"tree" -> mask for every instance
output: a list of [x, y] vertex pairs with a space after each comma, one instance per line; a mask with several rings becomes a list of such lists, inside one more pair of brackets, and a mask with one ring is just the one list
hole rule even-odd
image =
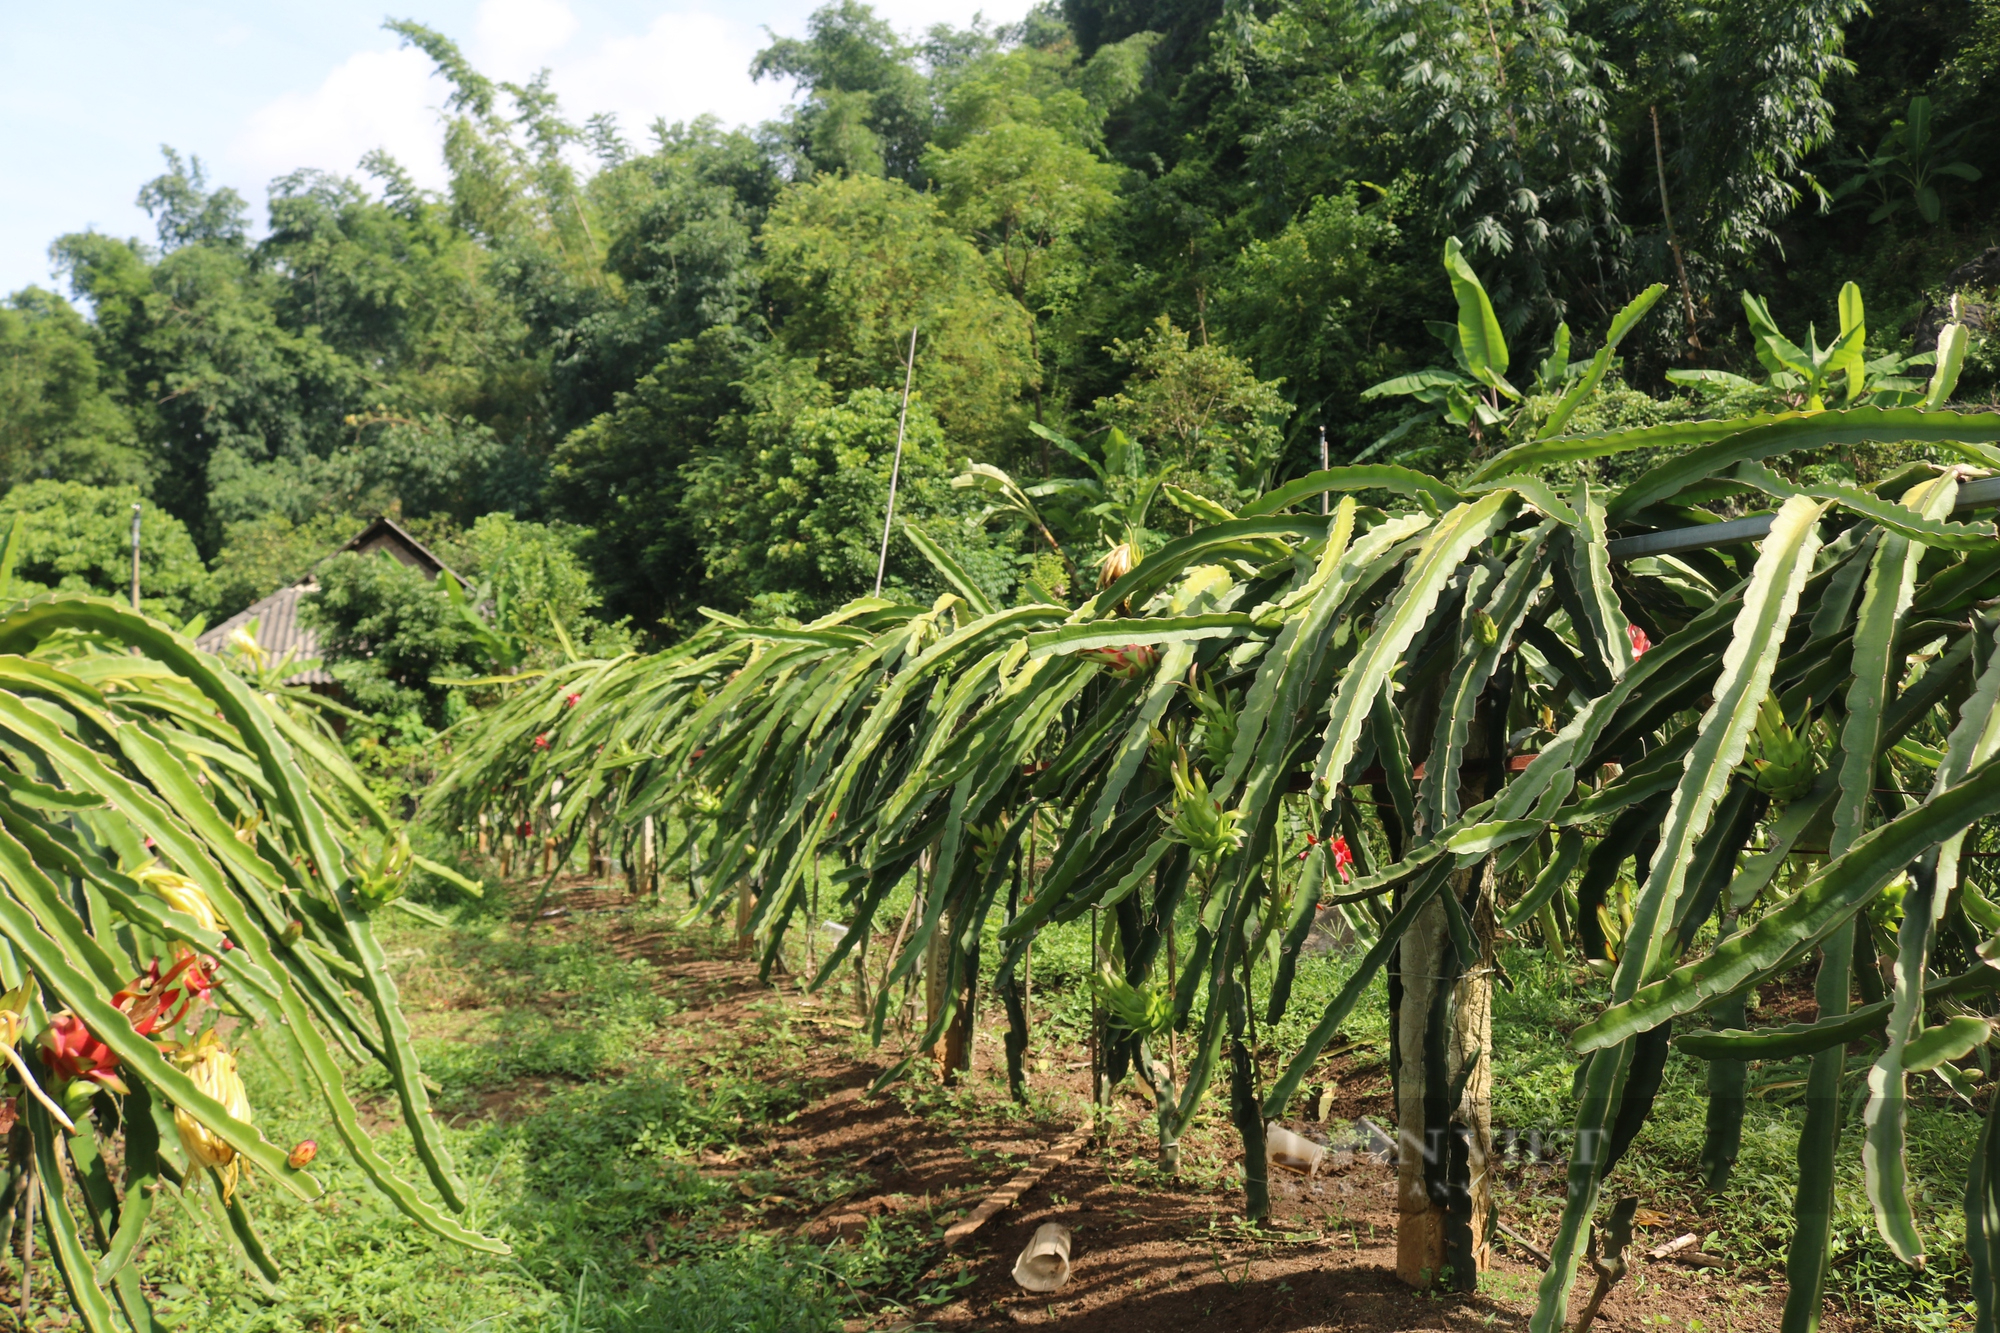
[[930, 91], [922, 74], [912, 66], [914, 51], [869, 6], [856, 0], [838, 0], [813, 11], [805, 39], [779, 38], [758, 54], [750, 69], [753, 79], [776, 78], [789, 80], [807, 92], [806, 103], [791, 114], [788, 136], [807, 170], [873, 176], [888, 175], [912, 184], [922, 184], [920, 159], [934, 121]]
[[[1275, 236], [1247, 244], [1219, 284], [1212, 310], [1223, 339], [1265, 378], [1279, 383], [1295, 411], [1289, 434], [1295, 439], [1310, 439], [1315, 426], [1329, 426], [1336, 449], [1347, 455], [1369, 434], [1342, 429], [1361, 390], [1394, 367], [1381, 338], [1400, 324], [1398, 305], [1412, 283], [1398, 256], [1402, 234], [1396, 213], [1405, 206], [1399, 194], [1365, 201], [1357, 188], [1316, 198]], [[1308, 466], [1317, 466], [1316, 452], [1309, 450]]]
[[437, 729], [465, 714], [463, 693], [433, 683], [435, 679], [481, 675], [493, 668], [483, 628], [426, 573], [378, 552], [371, 555], [340, 553], [316, 567], [320, 590], [303, 603], [302, 620], [318, 631], [322, 656], [355, 705], [383, 722], [411, 728]]
[[1069, 56], [1024, 48], [979, 62], [951, 89], [937, 140], [927, 149], [924, 162], [953, 224], [976, 241], [992, 260], [1003, 289], [1034, 316], [1028, 326], [1032, 354], [1041, 367], [1038, 330], [1043, 320], [1063, 313], [1087, 280], [1086, 255], [1078, 243], [1079, 235], [1114, 212], [1121, 171], [1093, 152], [1107, 108], [1061, 82]]
[[1609, 96], [1618, 76], [1601, 56], [1601, 43], [1562, 0], [1530, 0], [1494, 10], [1453, 3], [1387, 3], [1374, 8], [1375, 39], [1404, 127], [1424, 155], [1419, 172], [1426, 203], [1487, 270], [1506, 328], [1518, 331], [1532, 321], [1548, 325], [1566, 315], [1565, 293], [1617, 252], [1618, 226], [1611, 180], [1616, 155]]
[[606, 624], [595, 615], [601, 604], [597, 588], [575, 552], [582, 530], [521, 520], [499, 511], [482, 516], [461, 536], [440, 543], [440, 552], [457, 572], [473, 582], [496, 631], [519, 642], [524, 665], [547, 665], [577, 656], [612, 657], [625, 650], [630, 640], [623, 624]]
[[742, 451], [740, 419], [746, 409], [741, 389], [758, 347], [736, 326], [720, 326], [669, 347], [659, 364], [607, 413], [572, 434], [560, 445], [548, 490], [555, 512], [582, 526], [578, 549], [593, 571], [610, 617], [633, 620], [644, 632], [671, 634], [693, 620], [698, 606], [716, 600], [704, 585], [698, 508], [686, 504], [695, 460], [715, 452], [732, 455]]
[[943, 427], [975, 454], [995, 447], [1017, 418], [1020, 395], [1036, 382], [1027, 311], [990, 283], [982, 255], [948, 225], [936, 200], [892, 179], [823, 177], [790, 190], [772, 211], [761, 238], [763, 279], [777, 313], [774, 341], [779, 349], [805, 363], [836, 392], [899, 384], [911, 332], [919, 331], [915, 382]]
[[314, 329], [288, 330], [274, 312], [238, 231], [213, 220], [240, 212], [240, 204], [201, 194], [202, 177], [169, 154], [171, 170], [141, 193], [156, 213], [164, 255], [153, 264], [138, 245], [87, 232], [63, 237], [54, 248], [77, 296], [91, 301], [99, 333], [101, 362], [119, 380], [127, 402], [147, 405], [138, 423], [161, 467], [155, 493], [212, 551], [225, 524], [276, 509], [301, 518], [318, 506], [322, 482], [318, 465], [337, 445], [342, 415], [356, 405], [363, 378], [358, 367], [340, 357]]
[[0, 309], [0, 489], [34, 478], [59, 478], [96, 485], [138, 484], [148, 479], [148, 470], [128, 414], [108, 390], [85, 319], [57, 295], [32, 287], [12, 295]]
[[592, 180], [591, 195], [602, 200], [608, 233], [604, 265], [609, 282], [570, 307], [533, 307], [530, 319], [553, 342], [552, 382], [564, 427], [579, 427], [612, 408], [616, 395], [631, 388], [658, 363], [664, 349], [718, 325], [734, 325], [751, 318], [759, 295], [753, 231], [779, 188], [769, 159], [747, 134], [721, 132], [710, 117], [689, 126], [662, 127], [659, 152], [623, 163]]
[[[873, 588], [898, 429], [899, 395], [865, 387], [836, 400], [759, 414], [748, 423], [748, 449], [742, 453], [709, 452], [691, 471], [687, 505], [711, 586], [734, 604], [754, 608], [761, 614], [809, 618]], [[1013, 582], [1011, 564], [964, 528], [970, 505], [948, 484], [955, 460], [945, 434], [923, 397], [912, 397], [903, 447], [895, 511], [901, 523], [917, 526], [947, 549], [994, 595], [1004, 594]], [[899, 534], [892, 537], [884, 595], [928, 602], [940, 586], [925, 556]]]
[[[70, 481], [38, 480], [12, 487], [0, 500], [0, 541], [18, 517], [22, 528], [14, 572], [16, 594], [54, 589], [129, 599], [132, 578], [131, 527], [133, 504], [143, 502], [137, 486], [98, 487]], [[178, 621], [208, 607], [208, 577], [186, 527], [175, 517], [150, 504], [143, 505], [140, 574], [142, 610]]]
[[207, 593], [211, 619], [219, 621], [242, 611], [262, 598], [303, 578], [316, 564], [356, 535], [358, 519], [351, 513], [323, 512], [300, 524], [277, 512], [230, 526], [214, 562]]
[[1135, 343], [1114, 342], [1114, 353], [1135, 371], [1125, 390], [1096, 402], [1092, 411], [1102, 423], [1117, 426], [1152, 449], [1157, 457], [1201, 481], [1199, 486], [1233, 502], [1262, 490], [1277, 456], [1281, 424], [1288, 412], [1275, 384], [1260, 381], [1247, 363], [1216, 344], [1195, 343], [1164, 314]]

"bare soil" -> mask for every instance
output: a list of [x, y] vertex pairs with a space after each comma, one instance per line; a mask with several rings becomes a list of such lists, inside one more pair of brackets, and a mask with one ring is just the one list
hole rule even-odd
[[[1162, 1330], [1343, 1330], [1349, 1333], [1526, 1328], [1542, 1271], [1517, 1242], [1498, 1237], [1493, 1267], [1474, 1294], [1415, 1292], [1395, 1277], [1395, 1167], [1361, 1156], [1330, 1164], [1314, 1179], [1273, 1171], [1273, 1218], [1259, 1230], [1240, 1224], [1240, 1141], [1223, 1120], [1196, 1126], [1184, 1140], [1183, 1177], [1169, 1182], [1151, 1169], [1150, 1100], [1127, 1083], [1101, 1130], [1083, 1150], [949, 1252], [935, 1239], [933, 1276], [970, 1275], [950, 1303], [851, 1322], [849, 1329], [915, 1327], [978, 1330], [1032, 1325], [1097, 1333], [1158, 1333]], [[880, 1215], [916, 1214], [936, 1236], [1088, 1117], [1088, 1050], [1034, 1048], [1034, 1114], [1008, 1102], [998, 1006], [982, 1015], [972, 1073], [947, 1093], [932, 1067], [916, 1067], [909, 1082], [870, 1098], [866, 1088], [904, 1052], [894, 1035], [871, 1051], [848, 1000], [802, 996], [794, 984], [760, 985], [753, 962], [664, 931], [636, 929], [622, 887], [578, 885], [551, 898], [565, 910], [537, 923], [555, 939], [583, 932], [658, 968], [663, 988], [684, 1004], [655, 1043], [662, 1054], [699, 1064], [746, 1025], [789, 1024], [807, 1034], [800, 1065], [773, 1074], [808, 1088], [810, 1101], [770, 1140], [703, 1157], [703, 1173], [737, 1181], [746, 1201], [732, 1211], [732, 1226], [840, 1245]], [[1688, 1231], [1708, 1235], [1704, 1217], [1642, 1210], [1631, 1271], [1604, 1302], [1594, 1330], [1777, 1330], [1784, 1292], [1782, 1271], [1724, 1266], [1698, 1252], [1653, 1262], [1643, 1252]], [[1292, 1123], [1310, 1136], [1366, 1116], [1387, 1127], [1393, 1123], [1384, 1054], [1362, 1046], [1325, 1062], [1336, 1090], [1326, 1124]], [[1523, 1217], [1551, 1217], [1561, 1202], [1563, 1163], [1512, 1163], [1503, 1170], [1501, 1218], [1542, 1247], [1552, 1238]], [[1053, 1220], [1072, 1229], [1072, 1278], [1051, 1296], [1029, 1295], [1011, 1279], [1014, 1260], [1039, 1225]], [[770, 1181], [838, 1166], [866, 1183], [828, 1205], [807, 1205]], [[1572, 1328], [1594, 1283], [1586, 1266], [1571, 1295]], [[1829, 1310], [1825, 1328], [1859, 1328]], [[507, 1116], [508, 1099], [494, 1097], [487, 1113]]]

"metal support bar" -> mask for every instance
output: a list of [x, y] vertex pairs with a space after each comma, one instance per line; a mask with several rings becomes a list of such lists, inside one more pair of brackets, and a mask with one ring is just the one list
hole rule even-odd
[[[1769, 534], [1773, 516], [1765, 515], [1652, 533], [1611, 541], [1608, 548], [1611, 559], [1625, 561], [1637, 558], [1756, 541]], [[2000, 504], [2000, 477], [1989, 477], [1967, 482], [1960, 487], [1953, 513]]]

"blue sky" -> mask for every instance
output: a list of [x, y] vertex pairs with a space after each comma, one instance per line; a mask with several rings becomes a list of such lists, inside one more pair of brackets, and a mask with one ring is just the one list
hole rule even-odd
[[[545, 66], [573, 119], [612, 111], [635, 141], [656, 115], [677, 121], [711, 111], [729, 122], [755, 122], [783, 107], [789, 90], [749, 80], [747, 68], [765, 33], [800, 34], [816, 0], [410, 0], [387, 11], [368, 4], [279, 0], [140, 4], [122, 0], [89, 7], [0, 0], [0, 294], [34, 283], [54, 285], [46, 250], [57, 234], [91, 227], [120, 236], [152, 237], [150, 222], [133, 201], [141, 183], [160, 172], [162, 143], [202, 158], [212, 183], [232, 185], [250, 201], [259, 223], [268, 180], [302, 166], [350, 173], [363, 152], [387, 147], [425, 184], [441, 184], [438, 112], [445, 93], [423, 57], [380, 28], [385, 16], [412, 18], [451, 35], [490, 76], [521, 80]], [[1028, 9], [1028, 0], [876, 0], [875, 9], [907, 32], [939, 22], [1013, 21]]]

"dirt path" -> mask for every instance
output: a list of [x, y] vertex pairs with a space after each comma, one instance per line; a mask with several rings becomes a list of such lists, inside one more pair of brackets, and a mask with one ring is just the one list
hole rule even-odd
[[[1474, 1295], [1414, 1293], [1394, 1277], [1394, 1167], [1362, 1156], [1330, 1166], [1315, 1180], [1273, 1171], [1273, 1220], [1259, 1232], [1237, 1223], [1239, 1147], [1228, 1124], [1213, 1116], [1185, 1136], [1183, 1178], [1169, 1183], [1151, 1171], [1150, 1104], [1127, 1084], [1103, 1131], [949, 1254], [934, 1241], [932, 1274], [963, 1282], [948, 1304], [849, 1323], [852, 1330], [909, 1326], [975, 1330], [1034, 1325], [1096, 1333], [1337, 1329], [1354, 1333], [1525, 1328], [1542, 1271], [1509, 1242]], [[812, 1098], [773, 1138], [703, 1158], [704, 1174], [736, 1181], [747, 1201], [731, 1219], [741, 1228], [841, 1244], [865, 1231], [870, 1218], [899, 1215], [941, 1231], [1086, 1118], [1087, 1051], [1043, 1049], [1032, 1114], [1006, 1099], [1000, 1015], [988, 1012], [975, 1045], [974, 1071], [958, 1090], [945, 1091], [928, 1070], [872, 1099], [865, 1089], [899, 1054], [894, 1037], [870, 1051], [849, 1006], [758, 983], [753, 962], [697, 948], [678, 935], [633, 928], [621, 893], [608, 888], [564, 894], [565, 913], [544, 923], [552, 937], [602, 933], [608, 948], [651, 962], [682, 1008], [661, 1033], [662, 1048], [699, 1062], [721, 1032], [761, 1023], [804, 1033], [799, 1066], [782, 1073]], [[1780, 1272], [1696, 1267], [1641, 1257], [1604, 1305], [1594, 1330], [1775, 1331], [1783, 1291]], [[1073, 1230], [1072, 1278], [1051, 1296], [1030, 1296], [1010, 1279], [1014, 1259], [1038, 1225], [1059, 1221]], [[1387, 1072], [1379, 1053], [1358, 1049], [1329, 1063], [1342, 1091], [1328, 1119], [1342, 1125], [1361, 1115], [1389, 1124]], [[1551, 1214], [1562, 1193], [1561, 1163], [1506, 1167], [1500, 1188], [1504, 1218]], [[832, 1164], [853, 1172], [862, 1185], [821, 1208], [807, 1207], [770, 1182]], [[1641, 1251], [1689, 1231], [1706, 1235], [1700, 1217], [1653, 1215], [1634, 1246]], [[1572, 1295], [1572, 1319], [1590, 1290], [1587, 1276]], [[1827, 1329], [1857, 1328], [1829, 1311]]]

